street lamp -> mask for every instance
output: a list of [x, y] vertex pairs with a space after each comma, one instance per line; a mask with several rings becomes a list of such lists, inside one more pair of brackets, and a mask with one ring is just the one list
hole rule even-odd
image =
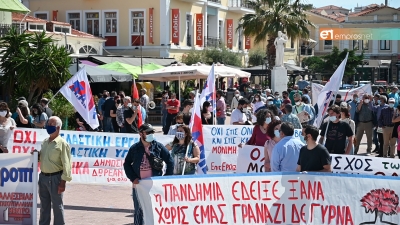
[[268, 57], [266, 56], [262, 59], [264, 59], [264, 64], [266, 68], [264, 83], [266, 87], [267, 86], [266, 83], [267, 85], [268, 75], [268, 68], [269, 70], [268, 66], [269, 68]]

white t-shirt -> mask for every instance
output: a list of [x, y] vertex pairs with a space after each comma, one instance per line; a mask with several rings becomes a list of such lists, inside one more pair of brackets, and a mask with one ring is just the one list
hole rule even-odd
[[242, 110], [236, 109], [232, 112], [231, 117], [230, 123], [232, 126], [234, 122], [243, 122], [247, 121], [247, 118], [244, 112], [243, 114], [241, 111]]

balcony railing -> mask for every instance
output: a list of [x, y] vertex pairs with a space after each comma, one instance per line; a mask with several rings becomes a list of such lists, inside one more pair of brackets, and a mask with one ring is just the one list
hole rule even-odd
[[186, 45], [188, 46], [192, 46], [192, 36], [191, 35], [187, 35], [187, 40]]
[[218, 48], [220, 46], [221, 42], [221, 40], [220, 39], [216, 37], [212, 37], [208, 36], [209, 37], [204, 37], [206, 41], [207, 47], [211, 47]]
[[229, 0], [228, 7], [234, 7], [243, 8], [254, 9], [254, 7], [253, 7], [249, 4], [248, 4], [246, 0]]
[[0, 24], [0, 37], [4, 37], [9, 31], [11, 29], [11, 25], [5, 24]]
[[213, 2], [214, 3], [221, 4], [221, 0], [208, 0], [208, 2]]
[[301, 51], [301, 55], [305, 55], [310, 56], [308, 55], [313, 55], [313, 51], [312, 50], [314, 49], [302, 48]]

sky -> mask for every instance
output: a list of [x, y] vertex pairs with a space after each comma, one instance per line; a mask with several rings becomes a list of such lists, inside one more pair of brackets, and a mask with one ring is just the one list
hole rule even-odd
[[[302, 0], [307, 4], [313, 4], [314, 7], [320, 7], [329, 5], [333, 5], [341, 7], [348, 9], [353, 9], [354, 11], [354, 7], [356, 7], [358, 2], [358, 6], [365, 6], [371, 4], [378, 4], [385, 3], [385, 0], [333, 0], [335, 1], [327, 0]], [[388, 5], [395, 8], [399, 8], [400, 6], [400, 0], [388, 0]]]

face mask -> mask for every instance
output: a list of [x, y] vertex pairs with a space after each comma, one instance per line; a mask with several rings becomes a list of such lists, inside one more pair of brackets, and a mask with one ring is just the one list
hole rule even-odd
[[51, 126], [47, 125], [46, 130], [49, 135], [54, 134], [52, 133], [56, 132], [57, 128], [56, 126]]
[[240, 95], [239, 94], [235, 94], [235, 97], [239, 97]]
[[242, 108], [242, 112], [245, 113], [247, 112], [247, 106], [246, 108]]
[[133, 104], [132, 109], [135, 110], [136, 110], [137, 106], [134, 106]]
[[211, 106], [208, 107], [208, 112], [213, 112], [213, 107]]
[[365, 99], [364, 102], [364, 103], [368, 103], [367, 104], [371, 101], [369, 99]]
[[302, 103], [299, 101], [295, 103], [297, 106], [298, 106]]
[[172, 101], [175, 101], [176, 99], [177, 98], [172, 98]]
[[132, 104], [130, 103], [129, 102], [127, 106], [130, 108], [132, 107]]
[[121, 100], [117, 100], [116, 103], [119, 104], [121, 103]]
[[7, 115], [7, 111], [3, 110], [1, 111], [0, 112], [0, 117], [5, 117]]
[[193, 113], [194, 108], [192, 108], [188, 111], [191, 113]]
[[357, 103], [359, 100], [358, 96], [357, 98], [354, 99]]
[[280, 133], [279, 130], [274, 130], [274, 133], [275, 137], [280, 137]]
[[381, 101], [379, 100], [377, 100], [377, 104], [381, 104]]
[[273, 103], [273, 101], [267, 101], [267, 105], [272, 105]]
[[333, 122], [337, 120], [337, 117], [335, 116], [330, 116], [329, 119], [332, 123]]
[[255, 98], [256, 101], [259, 101], [259, 98]]
[[389, 107], [392, 108], [394, 107], [394, 104], [393, 103], [389, 103]]
[[271, 121], [271, 118], [269, 117], [267, 119], [266, 117], [266, 122], [268, 125]]
[[175, 135], [178, 140], [181, 140], [185, 138], [185, 133], [183, 132], [176, 132], [176, 134]]
[[145, 140], [147, 142], [152, 142], [154, 139], [154, 134], [147, 134]]
[[278, 99], [279, 97], [279, 95], [275, 95], [275, 99]]

